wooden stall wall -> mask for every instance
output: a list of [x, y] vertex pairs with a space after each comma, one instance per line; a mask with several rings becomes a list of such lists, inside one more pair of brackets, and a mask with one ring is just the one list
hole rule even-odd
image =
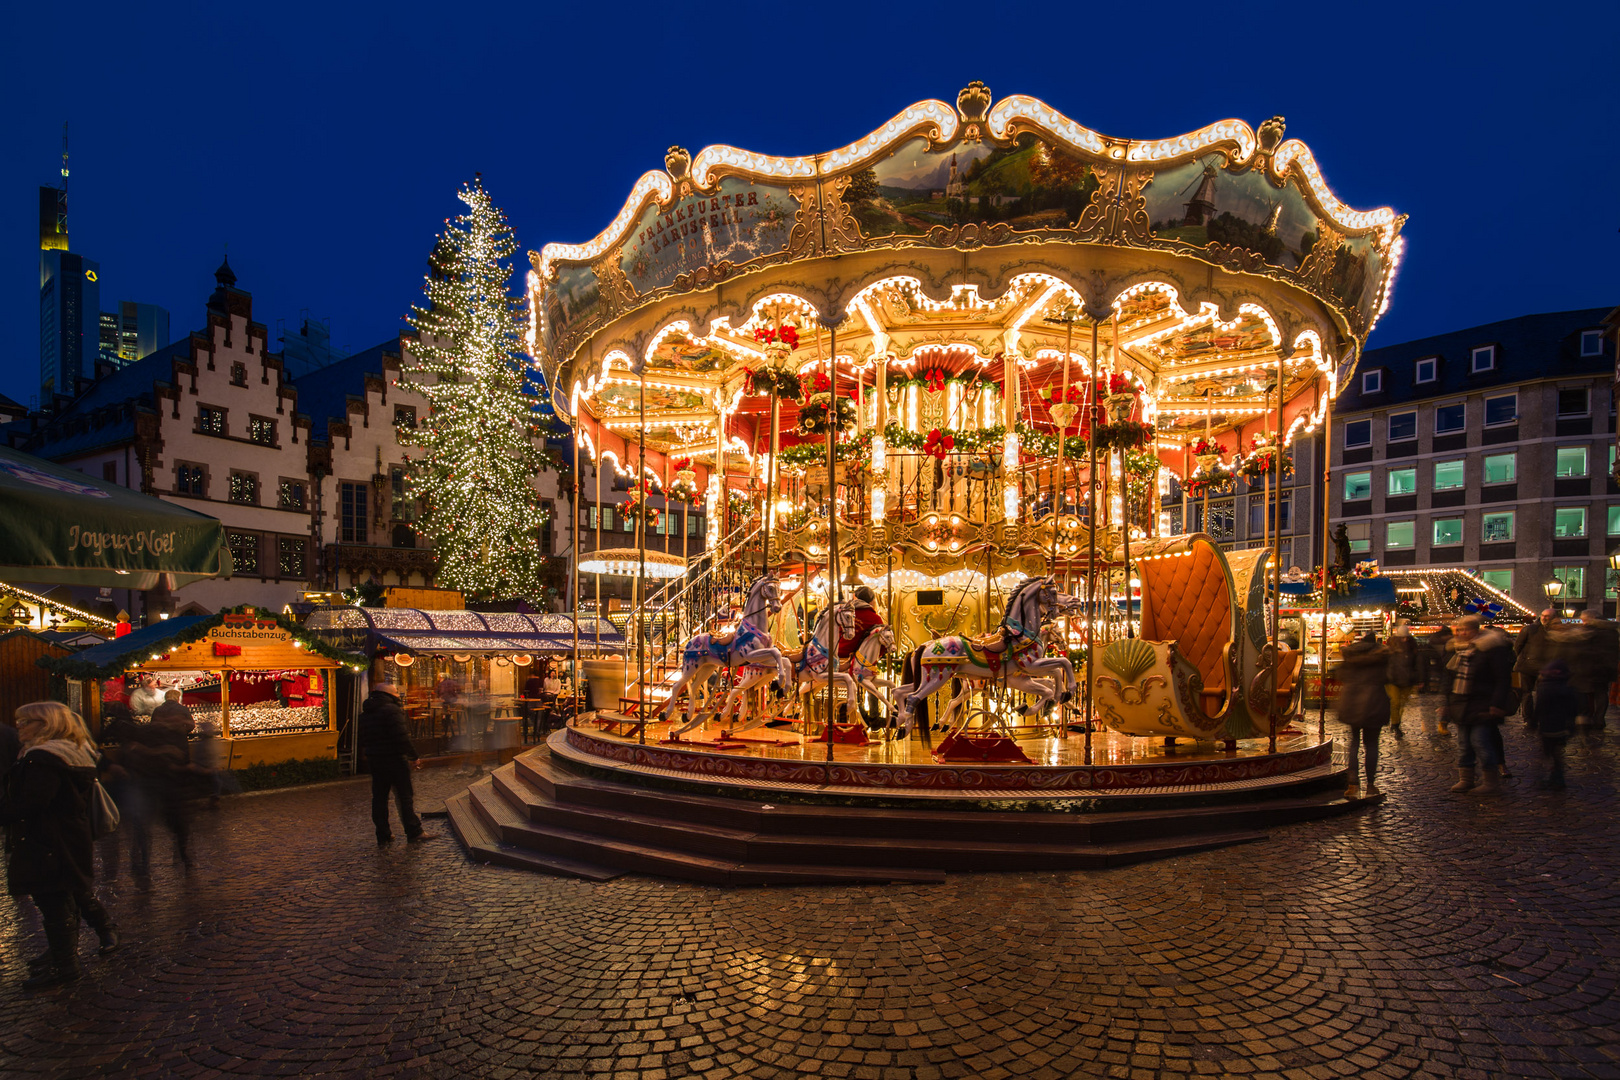
[[36, 664], [38, 658], [68, 656], [72, 650], [39, 637], [30, 631], [19, 629], [0, 635], [0, 718], [9, 723], [16, 708], [33, 701], [53, 699], [50, 674]]

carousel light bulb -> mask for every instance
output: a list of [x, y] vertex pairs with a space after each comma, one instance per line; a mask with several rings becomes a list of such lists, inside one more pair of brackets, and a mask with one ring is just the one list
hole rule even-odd
[[881, 434], [875, 434], [872, 441], [870, 467], [873, 473], [883, 473], [886, 469], [886, 438]]
[[871, 519], [875, 522], [881, 522], [885, 520], [886, 504], [886, 490], [883, 486], [879, 485], [873, 488], [871, 495]]

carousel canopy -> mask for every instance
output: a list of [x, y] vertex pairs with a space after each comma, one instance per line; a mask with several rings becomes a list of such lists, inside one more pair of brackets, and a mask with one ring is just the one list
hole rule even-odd
[[[805, 380], [804, 404], [836, 367], [840, 395], [861, 402], [859, 424], [919, 431], [1023, 425], [1055, 432], [1052, 397], [1089, 400], [1094, 377], [1119, 376], [1141, 393], [1141, 419], [1156, 425], [1158, 453], [1181, 466], [1186, 444], [1207, 431], [1224, 439], [1228, 452], [1249, 449], [1257, 434], [1310, 430], [1353, 370], [1361, 344], [1388, 303], [1404, 217], [1387, 208], [1354, 211], [1331, 193], [1305, 143], [1284, 138], [1284, 122], [1225, 120], [1176, 138], [1145, 141], [1102, 136], [1027, 95], [996, 101], [976, 82], [955, 103], [923, 100], [849, 146], [809, 157], [773, 157], [725, 146], [668, 151], [663, 169], [644, 174], [610, 227], [585, 244], [552, 244], [532, 255], [530, 347], [544, 368], [556, 405], [598, 452], [644, 429], [653, 450], [713, 459], [719, 446], [749, 456], [767, 444], [769, 370], [781, 368]], [[794, 443], [801, 404], [784, 394], [783, 445]]]
[[644, 556], [646, 577], [658, 579], [680, 578], [685, 572], [687, 564], [683, 557], [649, 549], [644, 553], [635, 548], [612, 548], [586, 553], [578, 566], [582, 574], [601, 574], [640, 577]]

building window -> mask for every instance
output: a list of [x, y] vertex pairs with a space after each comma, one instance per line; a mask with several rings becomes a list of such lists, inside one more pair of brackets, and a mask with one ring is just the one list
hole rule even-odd
[[232, 470], [229, 477], [229, 498], [231, 502], [246, 505], [258, 505], [258, 481], [257, 474]]
[[1571, 416], [1585, 416], [1589, 414], [1589, 390], [1584, 387], [1559, 389], [1558, 394], [1558, 416], [1562, 417]]
[[1481, 539], [1483, 543], [1493, 543], [1510, 542], [1514, 540], [1515, 524], [1515, 511], [1500, 511], [1483, 514], [1482, 519]]
[[[1270, 503], [1262, 497], [1250, 497], [1248, 501], [1249, 523], [1249, 538], [1264, 537], [1272, 526], [1267, 520]], [[1278, 533], [1289, 531], [1290, 501], [1289, 496], [1283, 496], [1278, 503], [1278, 521], [1275, 526]]]
[[1555, 477], [1560, 478], [1578, 478], [1588, 476], [1588, 449], [1585, 445], [1574, 447], [1559, 447], [1555, 453]]
[[1375, 394], [1382, 391], [1382, 370], [1371, 370], [1363, 373], [1361, 390], [1362, 394]]
[[1437, 378], [1437, 358], [1426, 358], [1416, 362], [1414, 372], [1414, 383], [1419, 384], [1433, 383]]
[[1367, 521], [1346, 523], [1347, 536], [1349, 543], [1349, 548], [1352, 554], [1371, 552], [1371, 523]]
[[1235, 508], [1233, 499], [1226, 499], [1209, 502], [1207, 533], [1216, 541], [1231, 541], [1235, 534]]
[[1359, 471], [1344, 474], [1344, 498], [1346, 502], [1363, 500], [1371, 498], [1372, 485], [1371, 478], [1373, 474], [1369, 471]]
[[[684, 514], [686, 522], [686, 535], [690, 537], [695, 536], [703, 535], [702, 523], [703, 519], [701, 514], [694, 514], [689, 511]], [[1179, 518], [1179, 512], [1176, 516]], [[1168, 469], [1163, 472], [1167, 473]]]
[[415, 429], [416, 425], [416, 411], [415, 407], [400, 405], [396, 405], [394, 412], [394, 423], [397, 428]]
[[1504, 593], [1511, 593], [1514, 572], [1510, 568], [1500, 570], [1486, 570], [1481, 572], [1480, 577], [1483, 582]]
[[1516, 482], [1516, 451], [1502, 454], [1488, 455], [1483, 460], [1483, 481], [1486, 485]]
[[1580, 356], [1585, 357], [1594, 357], [1602, 355], [1602, 330], [1587, 330], [1581, 332], [1581, 341]]
[[1561, 601], [1584, 599], [1586, 595], [1586, 572], [1584, 567], [1573, 566], [1555, 567], [1552, 571], [1552, 576], [1563, 583], [1564, 588], [1557, 599]]
[[198, 433], [221, 436], [226, 435], [226, 410], [207, 406], [199, 406], [198, 413]]
[[231, 380], [232, 384], [244, 388], [247, 384], [247, 376], [245, 363], [241, 362], [233, 362], [231, 369]]
[[1485, 399], [1485, 423], [1486, 427], [1516, 423], [1518, 418], [1517, 411], [1517, 394], [1509, 394]]
[[1435, 411], [1435, 434], [1442, 434], [1455, 432], [1463, 430], [1465, 426], [1465, 407], [1462, 402], [1437, 407]]
[[276, 445], [276, 422], [272, 419], [251, 416], [249, 426], [249, 436], [252, 442], [262, 445], [271, 446]]
[[411, 522], [415, 520], [415, 502], [410, 493], [409, 474], [404, 466], [395, 465], [390, 467], [391, 503], [391, 520], [398, 522]]
[[1401, 549], [1415, 547], [1415, 522], [1411, 520], [1386, 522], [1385, 549]]
[[1433, 520], [1433, 538], [1432, 542], [1434, 546], [1453, 546], [1462, 544], [1462, 534], [1463, 522], [1461, 518], [1442, 518]]
[[417, 535], [411, 525], [402, 523], [394, 526], [391, 535], [392, 546], [396, 548], [415, 548]]
[[1611, 536], [1615, 536], [1620, 535], [1620, 504], [1612, 504], [1607, 507], [1607, 533]]
[[296, 510], [304, 510], [306, 506], [306, 486], [304, 481], [284, 478], [279, 481], [278, 496], [278, 506], [283, 509]]
[[367, 512], [367, 503], [369, 495], [369, 484], [353, 482], [340, 482], [339, 487], [340, 504], [339, 537], [340, 543], [366, 543], [368, 539]]
[[1474, 348], [1471, 353], [1470, 369], [1472, 373], [1488, 372], [1495, 368], [1496, 348], [1493, 344]]
[[233, 573], [239, 575], [255, 575], [259, 573], [259, 535], [254, 533], [230, 532], [227, 536], [233, 562]]
[[1363, 419], [1347, 423], [1345, 427], [1344, 446], [1347, 448], [1371, 446], [1371, 421]]
[[277, 543], [278, 571], [281, 578], [306, 578], [306, 559], [307, 541], [301, 538], [287, 537], [279, 537]]
[[1434, 463], [1434, 474], [1433, 489], [1437, 491], [1461, 488], [1465, 486], [1465, 478], [1464, 473], [1465, 463], [1461, 460], [1438, 462]]
[[[553, 523], [555, 516], [555, 506], [553, 500], [542, 500], [541, 505], [543, 513], [543, 519], [538, 528], [538, 546], [540, 555], [548, 556], [553, 553]], [[667, 518], [671, 515], [666, 513], [662, 517]]]
[[1387, 494], [1391, 496], [1410, 495], [1416, 493], [1416, 469], [1414, 468], [1392, 469], [1387, 472]]
[[1388, 418], [1388, 441], [1395, 442], [1415, 439], [1417, 435], [1417, 415], [1415, 411], [1391, 414]]
[[1554, 509], [1554, 537], [1564, 539], [1585, 537], [1587, 528], [1587, 509], [1583, 507], [1559, 507]]
[[176, 493], [201, 497], [206, 495], [206, 473], [203, 466], [181, 463], [176, 466]]

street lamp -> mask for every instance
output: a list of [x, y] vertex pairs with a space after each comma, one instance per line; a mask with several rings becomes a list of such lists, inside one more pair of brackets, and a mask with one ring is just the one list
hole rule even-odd
[[1609, 564], [1610, 568], [1620, 572], [1620, 550], [1618, 550], [1609, 556]]
[[1554, 578], [1545, 583], [1543, 587], [1544, 591], [1550, 600], [1559, 596], [1563, 590], [1564, 584], [1561, 580]]

